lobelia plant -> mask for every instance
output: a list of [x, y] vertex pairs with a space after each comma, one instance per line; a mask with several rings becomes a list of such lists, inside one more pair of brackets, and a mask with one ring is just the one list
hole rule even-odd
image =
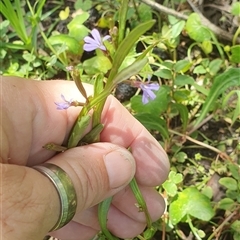
[[[72, 106], [82, 106], [82, 108], [75, 124], [72, 129], [70, 137], [69, 136], [67, 147], [59, 146], [52, 143], [45, 144], [45, 148], [57, 151], [61, 151], [78, 146], [82, 142], [87, 143], [91, 143], [100, 141], [100, 133], [104, 127], [101, 123], [101, 114], [106, 100], [116, 86], [118, 84], [141, 72], [141, 71], [148, 61], [146, 55], [151, 48], [147, 48], [142, 54], [138, 56], [132, 64], [124, 68], [121, 68], [123, 62], [133, 48], [136, 42], [146, 31], [152, 27], [155, 22], [156, 21], [152, 20], [141, 24], [130, 32], [125, 38], [125, 21], [119, 21], [118, 35], [120, 38], [112, 37], [108, 35], [102, 38], [98, 30], [94, 28], [91, 32], [92, 37], [88, 36], [84, 38], [84, 42], [83, 49], [86, 51], [92, 51], [96, 50], [96, 55], [95, 59], [101, 58], [105, 61], [109, 62], [109, 69], [105, 72], [99, 72], [93, 75], [93, 79], [95, 79], [94, 86], [94, 92], [93, 96], [88, 97], [81, 80], [82, 72], [77, 66], [71, 66], [67, 68], [81, 93], [86, 99], [85, 103], [81, 103], [73, 100], [73, 99], [68, 100], [62, 95], [63, 102], [56, 102], [57, 110], [64, 110]], [[139, 189], [135, 178], [133, 178], [130, 184], [130, 186], [136, 198], [137, 202], [138, 210], [145, 213], [148, 229], [146, 230], [150, 238], [154, 233], [150, 216], [144, 199]], [[112, 198], [108, 198], [99, 204], [99, 220], [102, 232], [101, 239], [118, 239], [109, 232], [107, 228], [107, 217], [108, 211]], [[150, 83], [150, 77], [148, 77], [148, 81], [146, 83], [139, 81], [132, 81], [131, 84], [139, 88], [143, 91], [142, 103], [146, 104], [150, 101], [155, 99], [156, 96], [154, 92], [158, 90], [160, 86], [158, 83]], [[127, 12], [128, 1], [122, 1], [120, 18], [125, 19]], [[91, 123], [92, 127], [92, 130], [84, 136], [85, 130]], [[113, 42], [116, 38], [117, 43]], [[107, 41], [111, 38], [111, 41]]]

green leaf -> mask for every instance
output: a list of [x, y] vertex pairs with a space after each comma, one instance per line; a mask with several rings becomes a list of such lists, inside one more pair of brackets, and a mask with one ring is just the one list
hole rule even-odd
[[212, 52], [213, 48], [212, 42], [208, 40], [204, 40], [201, 45], [202, 49], [206, 55], [207, 54], [208, 54]]
[[116, 75], [120, 66], [125, 58], [128, 54], [134, 45], [135, 45], [139, 38], [141, 36], [148, 30], [152, 27], [155, 22], [156, 21], [152, 20], [141, 24], [137, 27], [132, 30], [128, 35], [128, 36], [124, 38], [124, 39], [119, 46], [114, 56], [114, 58], [112, 68], [109, 75], [107, 84], [111, 84], [111, 83], [113, 79]]
[[240, 181], [240, 166], [236, 164], [229, 164], [228, 167], [232, 175], [235, 179]]
[[78, 117], [77, 121], [72, 130], [72, 132], [69, 139], [68, 140], [68, 148], [71, 148], [76, 147], [79, 142], [82, 138], [86, 132], [87, 127], [89, 127], [90, 122], [91, 118], [92, 117], [88, 115], [84, 115], [86, 116]]
[[232, 5], [231, 13], [236, 16], [240, 16], [240, 2], [234, 2]]
[[236, 46], [232, 46], [231, 49], [232, 54], [231, 57], [231, 62], [236, 63], [240, 63], [240, 45], [234, 45]]
[[183, 131], [185, 131], [187, 127], [188, 123], [188, 109], [185, 105], [177, 103], [172, 103], [172, 107], [177, 109], [180, 115], [181, 120], [183, 125]]
[[197, 66], [194, 68], [194, 69], [193, 73], [196, 74], [203, 74], [207, 73], [207, 70], [201, 65]]
[[139, 17], [141, 22], [145, 22], [151, 20], [152, 18], [152, 8], [149, 6], [143, 3], [141, 3], [138, 7], [138, 11]]
[[145, 200], [143, 196], [135, 178], [135, 177], [130, 181], [129, 185], [133, 193], [135, 198], [136, 198], [138, 206], [140, 212], [144, 212], [145, 214], [146, 221], [147, 223], [147, 227], [150, 228], [151, 228], [152, 224], [152, 221], [150, 216], [148, 210]]
[[240, 90], [233, 90], [231, 91], [224, 97], [222, 105], [223, 108], [229, 109], [229, 102], [230, 102], [232, 97], [235, 95], [237, 96], [236, 102], [236, 106], [233, 111], [232, 119], [230, 120], [232, 120], [231, 124], [232, 126], [239, 117], [240, 115]]
[[235, 220], [231, 225], [231, 229], [232, 229], [236, 232], [240, 234], [240, 220]]
[[175, 64], [174, 68], [177, 73], [184, 73], [189, 70], [192, 65], [192, 64], [189, 60], [183, 59], [184, 60], [180, 60]]
[[120, 71], [115, 77], [113, 80], [113, 85], [115, 86], [117, 84], [122, 82], [123, 81], [140, 72], [143, 67], [147, 64], [148, 60], [147, 58], [143, 58], [145, 59], [137, 60], [134, 63]]
[[219, 179], [219, 183], [225, 187], [230, 190], [234, 190], [233, 191], [237, 190], [238, 186], [237, 188], [237, 181], [234, 179], [230, 177], [221, 177], [223, 178]]
[[211, 205], [211, 203], [209, 199], [195, 188], [193, 187], [189, 187], [182, 192], [178, 194], [178, 197], [170, 204], [169, 213], [170, 219], [174, 225], [175, 224], [179, 223], [185, 216], [190, 215], [198, 219], [205, 221], [209, 221], [214, 215], [214, 211]]
[[0, 25], [0, 35], [2, 39], [3, 39], [3, 38], [8, 31], [8, 27], [10, 23], [8, 20], [5, 20], [1, 22]]
[[238, 68], [232, 68], [230, 69], [229, 69], [222, 74], [218, 75], [214, 80], [214, 82], [205, 101], [205, 102], [202, 107], [202, 110], [199, 116], [194, 124], [195, 126], [199, 126], [197, 125], [202, 122], [202, 121], [205, 117], [211, 108], [212, 104], [214, 104], [218, 96], [224, 92], [227, 89], [232, 86], [240, 86], [240, 77], [239, 79], [240, 73], [240, 69]]
[[220, 200], [218, 204], [218, 208], [226, 210], [231, 210], [235, 203], [235, 201], [233, 199], [229, 198], [224, 198]]
[[110, 207], [112, 201], [112, 197], [110, 197], [99, 203], [98, 208], [98, 217], [100, 226], [102, 231], [108, 240], [118, 240], [118, 238], [112, 235], [109, 231], [107, 227], [107, 217], [108, 211]]
[[176, 158], [177, 162], [182, 163], [184, 163], [188, 157], [186, 153], [184, 152], [178, 152], [174, 157], [175, 160]]
[[172, 29], [171, 36], [173, 38], [174, 38], [178, 37], [181, 33], [185, 26], [185, 21], [181, 20], [177, 20], [179, 21], [173, 25], [172, 24], [172, 28], [171, 31]]
[[210, 30], [206, 27], [202, 25], [200, 17], [197, 13], [192, 13], [188, 18], [186, 25], [186, 29], [189, 36], [194, 40], [198, 42], [201, 42], [212, 39], [211, 38], [211, 34]]
[[56, 35], [52, 36], [48, 39], [50, 44], [55, 47], [56, 46], [61, 46], [59, 47], [66, 46], [68, 50], [68, 51], [74, 54], [79, 54], [81, 50], [79, 42], [74, 38], [64, 34], [58, 34], [60, 35]]
[[96, 56], [94, 57], [84, 61], [83, 63], [83, 67], [87, 74], [89, 75], [93, 75], [99, 73], [107, 73], [110, 68], [111, 70], [112, 65], [109, 59], [105, 56]]
[[131, 98], [131, 109], [137, 113], [149, 113], [158, 117], [159, 115], [165, 111], [166, 111], [168, 104], [169, 100], [168, 95], [170, 90], [169, 88], [165, 86], [161, 86], [160, 89], [156, 92], [156, 97], [153, 101], [149, 101], [149, 103], [145, 104], [142, 103], [142, 96], [135, 96]]
[[169, 181], [170, 179], [173, 183], [177, 184], [183, 181], [183, 177], [182, 174], [178, 173], [177, 173], [174, 171], [170, 171], [169, 175], [168, 179], [169, 177]]
[[162, 186], [169, 196], [174, 197], [177, 193], [177, 188], [176, 184], [173, 183], [173, 182], [166, 180], [168, 181], [165, 181], [162, 185]]
[[223, 62], [222, 59], [215, 59], [211, 61], [209, 65], [209, 70], [211, 75], [214, 76], [218, 73], [221, 68]]
[[89, 30], [83, 24], [89, 17], [90, 16], [87, 12], [83, 12], [81, 15], [77, 15], [67, 26], [67, 27], [69, 30], [69, 35], [73, 37], [77, 40], [79, 41], [83, 39], [84, 37], [88, 35]]
[[36, 56], [28, 52], [24, 52], [23, 56], [22, 54], [23, 60], [24, 58], [27, 62], [31, 62], [32, 63], [36, 58]]
[[[30, 39], [27, 33], [27, 29], [26, 29], [23, 9], [22, 9], [20, 0], [16, 0], [13, 2], [12, 2], [9, 0], [5, 0], [1, 1], [0, 11], [7, 20], [9, 20], [11, 25], [18, 36], [26, 45], [29, 44]], [[29, 49], [30, 51], [33, 49]]]
[[171, 70], [167, 69], [161, 69], [157, 71], [153, 74], [156, 76], [160, 77], [161, 78], [168, 79], [172, 79], [173, 78], [173, 74], [172, 74]]
[[133, 116], [140, 121], [147, 129], [151, 130], [155, 130], [159, 131], [162, 135], [164, 139], [169, 139], [169, 134], [166, 123], [163, 119], [161, 119], [158, 117], [148, 113], [140, 113]]
[[208, 93], [209, 91], [203, 87], [197, 84], [192, 77], [185, 75], [177, 75], [176, 79], [175, 80], [174, 84], [181, 87], [181, 86], [188, 85], [188, 84], [195, 87], [195, 89], [204, 94], [204, 95], [208, 95]]
[[210, 199], [213, 197], [213, 189], [209, 186], [204, 186], [203, 190], [202, 188], [202, 193]]
[[90, 0], [77, 0], [74, 5], [74, 7], [76, 10], [80, 9], [84, 11], [87, 11], [92, 8], [92, 1]]
[[[173, 94], [173, 98], [177, 103], [181, 103], [185, 101], [190, 99], [191, 98], [190, 94], [191, 96], [191, 91], [188, 89], [178, 89], [176, 90], [175, 90]], [[177, 109], [174, 107], [173, 106], [171, 113], [171, 114], [175, 115], [179, 113], [175, 113], [177, 112]]]

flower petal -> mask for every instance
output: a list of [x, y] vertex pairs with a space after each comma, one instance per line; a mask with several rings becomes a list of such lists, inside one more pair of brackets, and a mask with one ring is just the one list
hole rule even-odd
[[152, 101], [153, 100], [157, 97], [156, 96], [153, 91], [150, 90], [146, 91], [146, 92], [148, 96], [148, 99], [149, 97]]
[[145, 93], [143, 93], [142, 98], [142, 102], [143, 104], [147, 104], [149, 102], [148, 98]]
[[95, 44], [84, 44], [83, 49], [86, 51], [92, 51], [98, 48], [99, 46]]
[[150, 83], [152, 84], [148, 84], [147, 87], [148, 89], [155, 90], [155, 91], [159, 90], [160, 87], [159, 84], [155, 83]]
[[111, 36], [109, 35], [107, 35], [103, 37], [102, 40], [103, 41], [105, 41], [111, 38]]
[[98, 44], [94, 39], [88, 36], [87, 36], [84, 38], [84, 42], [90, 44]]
[[101, 46], [101, 37], [99, 31], [97, 29], [93, 29], [91, 32], [91, 34], [93, 37], [95, 41], [97, 41]]
[[99, 47], [98, 45], [98, 48], [104, 51], [106, 51], [106, 47], [104, 45], [100, 45]]

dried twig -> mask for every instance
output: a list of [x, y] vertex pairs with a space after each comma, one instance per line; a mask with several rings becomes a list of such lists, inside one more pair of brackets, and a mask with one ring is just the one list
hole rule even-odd
[[[201, 19], [203, 25], [208, 27], [212, 32], [221, 38], [227, 40], [231, 42], [233, 38], [233, 35], [226, 31], [218, 27], [213, 24], [206, 18], [202, 15], [202, 14], [191, 1], [188, 1], [188, 2], [194, 10], [195, 11], [198, 13]], [[144, 3], [159, 11], [163, 12], [166, 14], [172, 15], [180, 19], [187, 20], [188, 18], [188, 16], [176, 11], [172, 9], [170, 9], [162, 5], [152, 1], [153, 0], [140, 0]], [[236, 42], [239, 43], [240, 43], [240, 38], [238, 38]]]

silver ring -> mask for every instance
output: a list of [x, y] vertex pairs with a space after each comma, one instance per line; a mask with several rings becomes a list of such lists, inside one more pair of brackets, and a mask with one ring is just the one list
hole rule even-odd
[[49, 179], [53, 184], [56, 189], [59, 196], [61, 209], [59, 218], [57, 222], [54, 226], [50, 231], [54, 231], [61, 228], [71, 221], [74, 216], [76, 212], [77, 204], [77, 197], [75, 189], [72, 182], [70, 178], [64, 170], [56, 165], [49, 163], [44, 163], [44, 164], [32, 167], [44, 175], [49, 178]]

